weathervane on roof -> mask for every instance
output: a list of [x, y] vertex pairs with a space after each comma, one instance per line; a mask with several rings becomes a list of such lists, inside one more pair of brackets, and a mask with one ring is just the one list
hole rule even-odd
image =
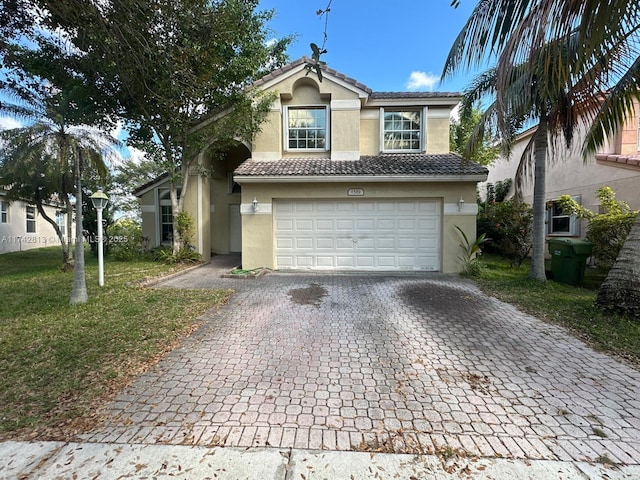
[[322, 73], [322, 67], [327, 64], [319, 59], [321, 55], [328, 52], [325, 47], [327, 39], [328, 16], [330, 11], [332, 0], [329, 0], [327, 7], [323, 10], [319, 10], [315, 13], [320, 17], [325, 16], [324, 38], [322, 47], [318, 47], [318, 45], [312, 42], [310, 45], [312, 52], [311, 61], [307, 63], [305, 67], [307, 70], [307, 76], [313, 69], [316, 73], [319, 81], [322, 82], [323, 78]]

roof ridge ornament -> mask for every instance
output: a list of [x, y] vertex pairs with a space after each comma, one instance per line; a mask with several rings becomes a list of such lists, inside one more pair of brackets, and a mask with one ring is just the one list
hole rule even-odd
[[327, 64], [319, 59], [321, 54], [327, 53], [327, 49], [320, 49], [315, 43], [311, 43], [310, 46], [312, 50], [312, 57], [310, 61], [306, 63], [305, 68], [307, 71], [307, 75], [313, 70], [315, 70], [319, 81], [322, 82], [323, 80], [322, 72], [321, 68]]

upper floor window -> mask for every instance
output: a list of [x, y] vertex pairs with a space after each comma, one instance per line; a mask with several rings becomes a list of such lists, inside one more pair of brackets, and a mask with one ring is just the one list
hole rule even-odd
[[4, 201], [0, 201], [0, 223], [8, 223], [8, 218], [9, 212], [8, 214], [9, 207], [8, 202]]
[[423, 114], [422, 110], [398, 110], [382, 109], [382, 139], [383, 151], [390, 152], [398, 152], [419, 151], [423, 151]]
[[36, 208], [32, 206], [26, 206], [26, 233], [36, 233]]
[[292, 150], [323, 151], [328, 150], [329, 141], [328, 140], [328, 115], [326, 106], [320, 106], [316, 107], [288, 107], [286, 110], [286, 141], [287, 149]]

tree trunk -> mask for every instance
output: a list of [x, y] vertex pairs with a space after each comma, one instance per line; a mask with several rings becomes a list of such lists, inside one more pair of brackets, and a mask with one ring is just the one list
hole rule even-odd
[[614, 264], [600, 288], [596, 300], [597, 305], [608, 310], [617, 310], [625, 312], [636, 317], [640, 317], [640, 213], [636, 219]]
[[86, 285], [85, 273], [84, 250], [83, 224], [82, 205], [81, 170], [81, 161], [80, 152], [77, 151], [75, 166], [76, 186], [76, 233], [75, 254], [73, 287], [70, 300], [71, 305], [80, 304], [85, 304], [88, 300], [88, 295]]
[[48, 222], [53, 228], [58, 238], [61, 243], [62, 251], [62, 262], [63, 268], [66, 272], [71, 257], [70, 252], [70, 246], [65, 242], [64, 233], [59, 226], [56, 221], [57, 220], [51, 218], [46, 212], [44, 208], [43, 200], [40, 196], [38, 192], [36, 192], [35, 203], [38, 211], [44, 220]]
[[533, 206], [533, 241], [531, 267], [529, 278], [542, 282], [546, 281], [544, 256], [545, 246], [545, 235], [546, 233], [545, 224], [546, 167], [548, 140], [548, 120], [546, 115], [541, 115], [535, 135], [534, 158], [534, 183]]

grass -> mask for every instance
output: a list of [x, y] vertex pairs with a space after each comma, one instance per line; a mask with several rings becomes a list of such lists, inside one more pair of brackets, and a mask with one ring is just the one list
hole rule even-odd
[[501, 300], [517, 306], [523, 311], [546, 321], [562, 325], [597, 349], [624, 358], [638, 367], [640, 363], [640, 321], [618, 314], [603, 311], [594, 304], [598, 289], [605, 277], [605, 273], [589, 268], [585, 274], [584, 285], [580, 287], [549, 281], [542, 283], [528, 279], [529, 265], [510, 267], [508, 261], [492, 255], [483, 255], [481, 260], [485, 267], [482, 275], [474, 280], [481, 289]]
[[225, 301], [229, 291], [156, 289], [141, 288], [135, 284], [143, 279], [169, 273], [177, 268], [150, 261], [121, 262], [105, 259], [105, 287], [98, 287], [97, 261], [90, 253], [86, 254], [86, 277], [89, 299], [88, 304], [71, 306], [69, 302], [74, 272], [61, 272], [61, 250], [54, 247], [0, 255], [0, 405], [0, 438], [22, 438], [37, 435], [39, 439], [53, 438], [93, 421], [97, 406], [138, 373], [156, 361], [198, 326], [197, 316]]

